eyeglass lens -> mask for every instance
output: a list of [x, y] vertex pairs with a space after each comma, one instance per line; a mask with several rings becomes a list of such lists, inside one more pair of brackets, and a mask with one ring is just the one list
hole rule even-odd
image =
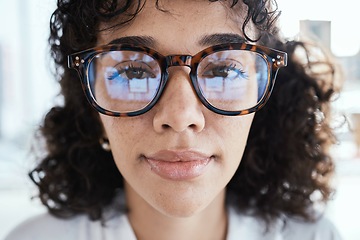
[[[116, 112], [134, 112], [145, 108], [156, 96], [160, 87], [161, 81], [161, 68], [158, 61], [144, 52], [140, 52], [123, 50], [100, 53], [93, 58], [88, 67], [87, 74], [92, 97], [97, 103], [97, 104], [105, 109]], [[194, 84], [198, 86], [202, 95], [212, 106], [225, 111], [240, 111], [254, 107], [264, 96], [269, 84], [269, 67], [266, 60], [259, 53], [243, 50], [224, 50], [217, 52], [211, 53], [201, 60], [196, 70], [197, 79], [193, 80]]]

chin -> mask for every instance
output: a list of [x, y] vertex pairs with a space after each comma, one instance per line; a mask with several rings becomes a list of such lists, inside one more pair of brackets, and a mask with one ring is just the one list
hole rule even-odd
[[187, 218], [192, 217], [197, 215], [205, 209], [208, 205], [206, 204], [201, 204], [193, 202], [192, 203], [184, 201], [180, 201], [176, 203], [168, 203], [155, 206], [156, 210], [160, 212], [162, 214], [168, 217], [175, 218]]
[[170, 217], [179, 218], [186, 218], [198, 215], [200, 213], [209, 207], [216, 202], [219, 202], [219, 195], [215, 194], [210, 194], [206, 191], [201, 193], [197, 192], [195, 193], [191, 191], [182, 194], [180, 190], [176, 193], [170, 194], [163, 194], [159, 193], [151, 205], [159, 212], [166, 216]]

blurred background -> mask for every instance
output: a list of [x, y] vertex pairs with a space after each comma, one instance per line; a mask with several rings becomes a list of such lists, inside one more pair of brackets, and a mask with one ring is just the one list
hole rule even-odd
[[[0, 7], [0, 227], [0, 240], [12, 228], [20, 222], [29, 217], [45, 211], [37, 199], [31, 197], [37, 192], [27, 176], [28, 171], [34, 166], [33, 158], [29, 153], [30, 145], [34, 132], [45, 113], [57, 100], [59, 89], [52, 75], [47, 43], [49, 20], [51, 14], [55, 6], [55, 1], [33, 0], [16, 0], [10, 1], [0, 0]], [[282, 11], [281, 24], [284, 35], [290, 39], [299, 39], [304, 32], [312, 35], [330, 49], [339, 61], [345, 72], [346, 78], [343, 91], [333, 103], [335, 112], [334, 126], [339, 126], [346, 118], [348, 122], [335, 129], [340, 142], [331, 150], [336, 162], [336, 173], [334, 186], [337, 190], [333, 200], [327, 208], [326, 213], [336, 225], [345, 240], [360, 240], [360, 229], [357, 222], [360, 211], [360, 60], [360, 31], [355, 29], [354, 16], [359, 15], [356, 0], [344, 0], [340, 2], [333, 0], [303, 0], [298, 2], [294, 1], [278, 0], [279, 7]]]

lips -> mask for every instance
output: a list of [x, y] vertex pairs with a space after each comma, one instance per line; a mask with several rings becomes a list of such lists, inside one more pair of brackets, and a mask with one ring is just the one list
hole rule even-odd
[[174, 180], [178, 181], [185, 180], [189, 180], [198, 177], [204, 173], [208, 164], [214, 157], [198, 152], [194, 151], [175, 151], [163, 150], [151, 155], [145, 157], [146, 160], [150, 167], [153, 172], [163, 178], [170, 180]]

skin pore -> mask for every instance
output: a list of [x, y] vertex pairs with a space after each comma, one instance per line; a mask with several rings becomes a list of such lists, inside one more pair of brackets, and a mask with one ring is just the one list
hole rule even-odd
[[[174, 239], [207, 239], [225, 239], [227, 227], [227, 213], [225, 203], [225, 187], [234, 174], [241, 160], [254, 114], [234, 117], [222, 116], [212, 112], [202, 105], [195, 93], [189, 77], [189, 67], [169, 67], [169, 80], [166, 88], [157, 104], [148, 112], [140, 116], [128, 118], [116, 118], [103, 115], [100, 116], [106, 136], [109, 140], [116, 164], [125, 180], [125, 192], [129, 210], [128, 217], [138, 239]], [[203, 1], [164, 1], [164, 7], [168, 12], [161, 11], [155, 8], [155, 1], [147, 1], [144, 8], [128, 26], [100, 32], [97, 45], [104, 45], [116, 39], [125, 37], [136, 42], [145, 42], [152, 48], [163, 55], [182, 54], [193, 55], [211, 45], [227, 40], [229, 36], [243, 37], [241, 20], [230, 16], [231, 9], [224, 3]], [[172, 175], [169, 179], [156, 173], [156, 165], [151, 165], [151, 159], [162, 160], [163, 154], [167, 160], [177, 158], [185, 161], [189, 159], [200, 159], [207, 163], [194, 176]]]

